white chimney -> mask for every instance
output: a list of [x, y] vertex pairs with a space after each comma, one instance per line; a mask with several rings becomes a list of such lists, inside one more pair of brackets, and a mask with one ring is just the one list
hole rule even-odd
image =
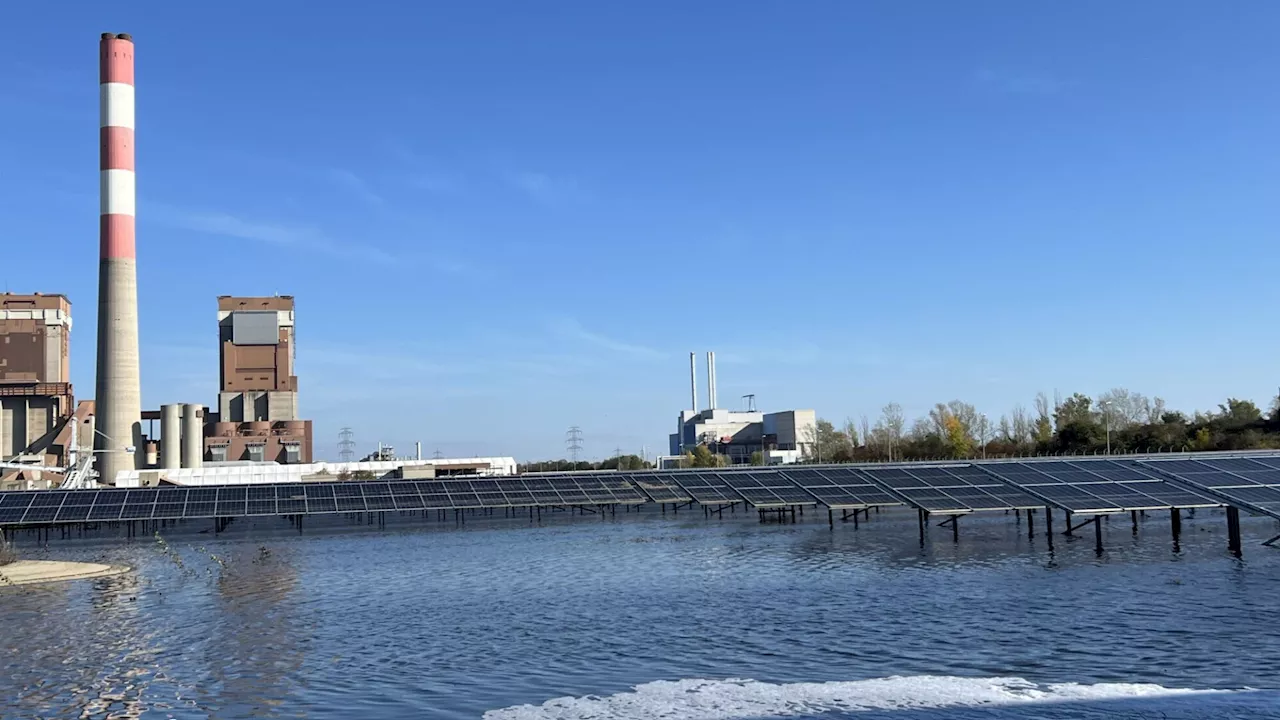
[[691, 389], [692, 410], [695, 415], [698, 411], [697, 385], [696, 383], [696, 352], [690, 352]]

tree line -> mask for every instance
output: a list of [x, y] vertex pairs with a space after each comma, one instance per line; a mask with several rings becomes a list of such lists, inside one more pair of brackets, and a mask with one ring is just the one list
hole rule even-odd
[[603, 470], [621, 470], [625, 471], [649, 469], [653, 465], [634, 453], [609, 458], [599, 462], [575, 461], [565, 459], [533, 462], [518, 465], [517, 470], [522, 473], [529, 472], [561, 472]]
[[1189, 414], [1168, 409], [1164, 400], [1117, 387], [1094, 398], [1078, 393], [1051, 401], [1044, 393], [1038, 394], [1030, 411], [1021, 404], [993, 421], [972, 405], [958, 400], [935, 405], [928, 413], [909, 424], [900, 404], [886, 404], [874, 424], [865, 414], [857, 421], [848, 418], [840, 428], [827, 419], [819, 419], [807, 438], [810, 461], [833, 462], [995, 458], [1056, 454], [1147, 453], [1165, 452], [1280, 448], [1280, 397], [1273, 402], [1265, 414], [1253, 401], [1229, 398], [1212, 411]]

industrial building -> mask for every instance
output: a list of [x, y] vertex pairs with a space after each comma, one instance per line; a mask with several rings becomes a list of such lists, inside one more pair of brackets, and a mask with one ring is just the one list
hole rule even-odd
[[792, 410], [769, 413], [753, 410], [729, 410], [717, 407], [717, 382], [714, 352], [707, 352], [707, 390], [708, 408], [700, 411], [697, 387], [696, 354], [690, 353], [690, 383], [692, 408], [682, 411], [678, 417], [677, 431], [668, 437], [671, 456], [678, 456], [704, 445], [714, 454], [725, 456], [733, 464], [750, 463], [754, 453], [760, 453], [767, 464], [794, 462], [808, 456], [810, 443], [816, 435], [816, 413], [812, 410]]
[[213, 462], [244, 460], [288, 464], [311, 463], [313, 455], [312, 423], [298, 416], [298, 379], [293, 373], [295, 362], [295, 304], [292, 296], [256, 297], [237, 297], [223, 296], [218, 298], [219, 356], [218, 412], [205, 421], [204, 459]]
[[262, 484], [312, 482], [330, 482], [349, 479], [431, 479], [439, 477], [482, 477], [516, 475], [517, 462], [511, 457], [435, 459], [420, 460], [404, 459], [378, 461], [332, 462], [286, 465], [271, 463], [231, 462], [194, 468], [138, 470], [130, 471], [117, 477], [115, 487], [152, 487], [164, 484], [186, 486]]
[[72, 325], [70, 301], [63, 295], [21, 295], [0, 293], [0, 489], [36, 489], [58, 484], [59, 477], [21, 466], [60, 467], [74, 464], [78, 452], [90, 448], [93, 441], [92, 422], [93, 404], [90, 400], [76, 405], [70, 377], [70, 336]]

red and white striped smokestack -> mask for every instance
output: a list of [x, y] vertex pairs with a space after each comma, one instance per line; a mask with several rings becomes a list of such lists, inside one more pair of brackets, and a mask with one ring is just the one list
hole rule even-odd
[[138, 454], [145, 452], [140, 423], [140, 381], [135, 239], [135, 214], [136, 196], [134, 140], [135, 124], [134, 44], [130, 35], [103, 33], [100, 43], [100, 154], [101, 190], [99, 304], [94, 448], [98, 451], [96, 462], [101, 482], [114, 484], [118, 471], [139, 468]]

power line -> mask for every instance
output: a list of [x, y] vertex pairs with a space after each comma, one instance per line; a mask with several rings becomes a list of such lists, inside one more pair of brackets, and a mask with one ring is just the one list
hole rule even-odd
[[343, 427], [338, 435], [340, 439], [338, 443], [339, 455], [342, 462], [349, 462], [353, 459], [355, 443], [353, 439], [353, 430], [349, 427]]
[[571, 457], [572, 462], [577, 463], [579, 459], [579, 456], [583, 449], [583, 433], [579, 426], [571, 426], [566, 433], [566, 447]]

